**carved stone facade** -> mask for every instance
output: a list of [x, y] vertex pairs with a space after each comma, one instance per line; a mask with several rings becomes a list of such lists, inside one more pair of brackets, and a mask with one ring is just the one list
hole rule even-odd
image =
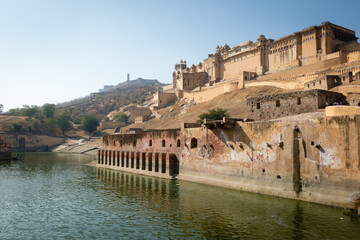
[[[268, 39], [263, 35], [259, 36], [256, 42], [249, 41], [230, 48], [226, 43], [224, 46], [217, 46], [215, 53], [209, 55], [207, 59], [197, 65], [187, 68], [185, 60], [175, 65], [175, 70], [173, 74], [173, 88], [185, 90], [190, 90], [209, 82], [210, 87], [215, 82], [226, 80], [237, 80], [241, 78], [245, 78], [247, 72], [253, 73], [259, 76], [284, 70], [290, 68], [325, 61], [334, 61], [338, 64], [348, 61], [347, 54], [352, 59], [356, 59], [357, 55], [353, 53], [360, 51], [360, 45], [357, 41], [354, 31], [328, 22], [325, 22], [320, 25], [307, 28], [276, 40]], [[208, 75], [195, 75], [199, 73], [205, 73]]]

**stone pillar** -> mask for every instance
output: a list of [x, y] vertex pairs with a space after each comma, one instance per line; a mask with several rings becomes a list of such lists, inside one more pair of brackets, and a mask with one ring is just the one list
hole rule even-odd
[[170, 166], [170, 155], [168, 152], [166, 155], [166, 162], [165, 160], [166, 164], [166, 168], [165, 166], [166, 172], [166, 174], [170, 176], [170, 171], [171, 173]]

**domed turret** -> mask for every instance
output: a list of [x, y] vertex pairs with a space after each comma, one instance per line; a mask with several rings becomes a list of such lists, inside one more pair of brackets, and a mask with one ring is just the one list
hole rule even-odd
[[257, 41], [260, 42], [265, 42], [266, 40], [265, 36], [261, 34], [258, 38]]

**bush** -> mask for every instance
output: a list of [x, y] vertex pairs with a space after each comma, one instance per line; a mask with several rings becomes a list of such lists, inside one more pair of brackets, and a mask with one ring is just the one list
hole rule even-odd
[[49, 104], [47, 103], [43, 105], [42, 110], [43, 115], [47, 118], [53, 118], [55, 113], [55, 105], [53, 104]]
[[63, 112], [57, 117], [56, 122], [57, 127], [60, 129], [63, 134], [67, 131], [71, 129], [72, 127], [71, 122], [70, 124], [70, 119], [69, 115], [65, 112]]
[[204, 119], [218, 120], [222, 120], [224, 116], [225, 117], [229, 117], [229, 113], [228, 115], [227, 110], [220, 108], [216, 108], [208, 110], [208, 113], [203, 113], [199, 115], [199, 120], [197, 120], [197, 122], [202, 124], [204, 123]]
[[46, 130], [51, 133], [56, 133], [57, 131], [57, 122], [54, 118], [50, 118], [46, 120]]
[[81, 121], [81, 127], [86, 131], [90, 133], [94, 132], [99, 125], [99, 121], [92, 115], [88, 115], [84, 117], [83, 117]]
[[113, 120], [117, 122], [127, 122], [129, 120], [129, 116], [125, 115], [127, 114], [121, 113], [117, 113], [119, 114], [114, 115]]
[[22, 114], [23, 116], [32, 117], [36, 117], [38, 116], [40, 112], [38, 108], [35, 106], [25, 106], [22, 110]]
[[13, 123], [12, 126], [14, 131], [16, 132], [20, 132], [22, 128], [22, 123]]

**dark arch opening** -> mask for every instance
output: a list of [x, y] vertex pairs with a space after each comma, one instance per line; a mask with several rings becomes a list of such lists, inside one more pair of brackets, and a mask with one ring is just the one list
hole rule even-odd
[[197, 139], [196, 138], [192, 138], [191, 141], [190, 148], [193, 149], [191, 148], [196, 148], [197, 146]]
[[164, 139], [162, 141], [162, 147], [165, 147], [166, 145], [166, 143]]
[[180, 147], [181, 146], [181, 142], [179, 138], [177, 141], [177, 147]]

